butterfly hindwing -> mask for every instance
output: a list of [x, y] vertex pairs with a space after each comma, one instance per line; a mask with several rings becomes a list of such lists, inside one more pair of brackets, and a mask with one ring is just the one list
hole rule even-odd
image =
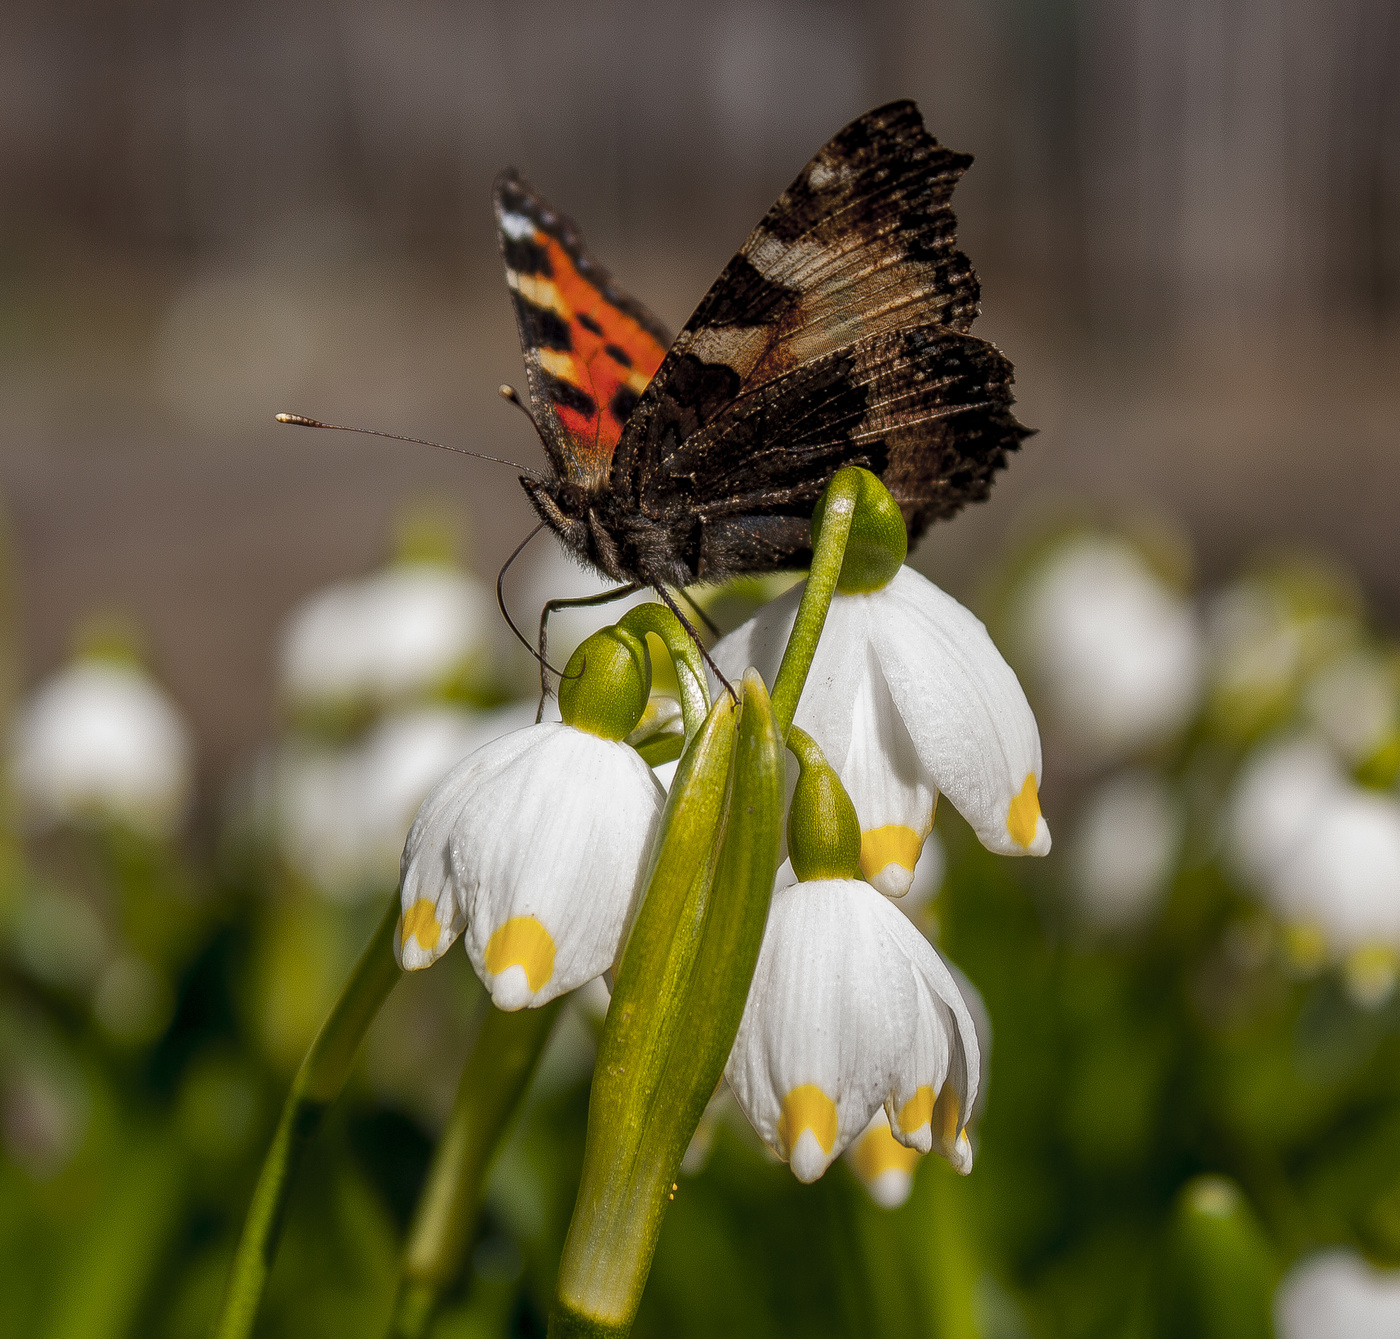
[[516, 173], [506, 172], [497, 181], [494, 195], [500, 247], [515, 308], [534, 414], [559, 477], [589, 488], [607, 483], [613, 451], [642, 391], [663, 361], [670, 339], [662, 325], [642, 306], [622, 291], [604, 268], [588, 254], [574, 224], [548, 206]]
[[[950, 195], [971, 158], [947, 150], [928, 134], [915, 104], [901, 101], [862, 116], [823, 147], [768, 213], [698, 306], [655, 375], [616, 450], [612, 482], [653, 514], [669, 498], [728, 525], [758, 537], [769, 566], [795, 566], [806, 559], [809, 537], [790, 517], [806, 517], [832, 472], [847, 461], [864, 461], [892, 487], [915, 537], [927, 523], [985, 495], [992, 474], [1026, 434], [1011, 414], [1011, 366], [994, 347], [966, 333], [978, 311], [978, 280], [957, 245]], [[735, 569], [714, 551], [708, 564], [715, 577]]]
[[[699, 576], [806, 564], [811, 555], [807, 519], [829, 478], [844, 463], [861, 463], [878, 473], [900, 506], [913, 540], [929, 521], [953, 515], [966, 503], [986, 498], [993, 476], [1025, 433], [1011, 413], [1012, 364], [992, 345], [976, 337], [933, 324], [876, 334], [803, 364], [738, 397], [662, 462], [672, 496], [680, 480], [687, 510], [706, 519]], [[642, 507], [663, 505], [661, 497], [643, 498]]]

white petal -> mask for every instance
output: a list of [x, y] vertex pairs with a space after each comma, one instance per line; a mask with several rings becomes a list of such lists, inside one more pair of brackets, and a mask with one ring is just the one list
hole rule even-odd
[[407, 838], [401, 859], [400, 894], [402, 913], [394, 949], [405, 971], [424, 968], [441, 956], [461, 932], [465, 922], [465, 910], [456, 895], [452, 877], [450, 848], [453, 829], [463, 809], [476, 803], [480, 790], [492, 788], [494, 777], [534, 744], [534, 726], [511, 732], [475, 751], [441, 780], [423, 801]]
[[904, 566], [888, 586], [868, 596], [840, 597], [868, 602], [870, 633], [889, 689], [920, 758], [936, 786], [966, 818], [987, 848], [1008, 855], [1043, 855], [1050, 850], [1050, 831], [1039, 809], [1038, 788], [1041, 776], [1041, 750], [1037, 726], [1016, 676], [997, 650], [983, 624], [969, 611], [913, 570]]
[[913, 1175], [919, 1156], [918, 1152], [898, 1142], [892, 1135], [888, 1118], [883, 1108], [876, 1112], [866, 1129], [846, 1152], [846, 1157], [873, 1200], [883, 1208], [892, 1209], [899, 1207], [907, 1200], [912, 1189]]
[[1275, 874], [1278, 901], [1297, 922], [1319, 928], [1330, 950], [1337, 955], [1380, 944], [1400, 948], [1400, 804], [1390, 797], [1349, 784], [1337, 790], [1313, 817], [1309, 833]]
[[886, 896], [901, 897], [909, 891], [924, 842], [932, 828], [937, 795], [891, 697], [871, 647], [866, 650], [866, 673], [860, 680], [853, 707], [850, 743], [844, 760], [832, 760], [856, 809], [861, 825], [861, 871], [868, 882]]
[[[901, 1135], [906, 1144], [928, 1136], [936, 1093], [965, 1116], [976, 1096], [978, 1052], [972, 1021], [952, 979], [936, 953], [893, 904], [861, 881], [817, 881], [775, 891], [759, 962], [726, 1074], [736, 1096], [758, 1133], [806, 1181], [814, 1180], [865, 1129], [879, 1106], [895, 1101], [897, 1112], [926, 1105], [930, 1110]], [[962, 1123], [959, 1117], [949, 1129], [955, 1150]]]
[[1333, 754], [1321, 740], [1300, 736], [1256, 750], [1240, 773], [1228, 814], [1228, 833], [1231, 861], [1241, 876], [1271, 895], [1275, 890], [1275, 873], [1287, 865], [1310, 830], [1316, 815], [1345, 782]]
[[[852, 709], [860, 683], [867, 673], [866, 649], [869, 642], [866, 597], [834, 596], [795, 717], [795, 723], [814, 737], [833, 766], [839, 766], [851, 745]], [[754, 617], [715, 644], [710, 655], [733, 682], [750, 666], [758, 669], [771, 693], [805, 585], [805, 581], [763, 607]], [[712, 693], [717, 691], [717, 681], [711, 681]]]
[[1391, 1339], [1400, 1332], [1400, 1270], [1378, 1270], [1351, 1249], [1334, 1248], [1308, 1256], [1288, 1272], [1275, 1294], [1275, 1323], [1279, 1339]]
[[1091, 924], [1109, 929], [1140, 924], [1155, 909], [1170, 879], [1181, 841], [1183, 822], [1178, 804], [1167, 782], [1154, 772], [1130, 768], [1102, 782], [1089, 797], [1080, 812], [1070, 854], [1073, 892], [1078, 906]]
[[1123, 753], [1170, 737], [1186, 724], [1199, 699], [1203, 664], [1203, 638], [1192, 606], [1155, 574], [1135, 548], [1118, 538], [1098, 535], [1077, 537], [1059, 546], [1032, 574], [1019, 601], [1036, 680], [1053, 719], [1077, 750], [1094, 758]]
[[635, 750], [561, 724], [546, 723], [529, 728], [530, 746], [490, 772], [458, 812], [449, 838], [452, 884], [466, 919], [466, 948], [477, 971], [500, 1009], [539, 1005], [598, 976], [613, 964], [639, 894], [643, 870], [665, 794]]

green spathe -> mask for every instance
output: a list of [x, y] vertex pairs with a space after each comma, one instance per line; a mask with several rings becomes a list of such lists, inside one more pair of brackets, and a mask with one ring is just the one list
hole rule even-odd
[[[855, 507], [836, 589], [845, 594], [867, 593], [884, 587], [893, 577], [907, 557], [908, 542], [906, 526], [898, 505], [880, 479], [870, 471], [859, 467], [849, 467], [840, 474], [853, 476]], [[819, 537], [825, 521], [827, 498], [825, 493], [814, 511], [812, 525], [814, 537]]]
[[801, 882], [860, 878], [861, 829], [857, 812], [839, 778], [811, 737], [795, 726], [789, 730], [788, 747], [798, 760], [800, 771], [788, 814], [788, 849], [794, 872]]
[[760, 948], [777, 864], [783, 795], [783, 756], [774, 714], [761, 679], [746, 674], [738, 711], [722, 696], [681, 762], [662, 820], [643, 903], [622, 958], [594, 1072], [583, 1175], [561, 1264], [550, 1334], [627, 1334], [636, 1314], [674, 1179], [688, 1143], [721, 1075], [736, 1034]]
[[567, 725], [610, 740], [623, 740], [635, 728], [646, 708], [651, 688], [651, 664], [645, 640], [615, 625], [592, 634], [577, 648], [566, 665], [557, 694], [562, 718]]

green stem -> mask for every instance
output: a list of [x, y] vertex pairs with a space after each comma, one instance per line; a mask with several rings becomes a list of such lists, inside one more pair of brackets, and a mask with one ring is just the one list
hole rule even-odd
[[671, 657], [679, 683], [686, 744], [690, 743], [703, 724], [710, 709], [710, 699], [703, 661], [695, 642], [675, 614], [663, 605], [651, 602], [633, 607], [616, 625], [640, 638], [652, 633], [660, 639]]
[[400, 907], [396, 896], [348, 979], [342, 993], [314, 1039], [294, 1079], [255, 1188], [213, 1332], [214, 1339], [245, 1339], [251, 1332], [271, 1267], [294, 1172], [327, 1107], [338, 1096], [347, 1080], [361, 1041], [387, 996], [402, 975], [392, 951]]
[[395, 1339], [418, 1339], [427, 1333], [442, 1293], [456, 1278], [478, 1214], [485, 1177], [490, 1161], [543, 1051], [564, 999], [560, 997], [541, 1007], [505, 1013], [490, 1006], [463, 1071], [454, 1108], [435, 1153], [409, 1231], [396, 1298], [388, 1332]]
[[855, 468], [848, 467], [836, 473], [827, 490], [821, 523], [814, 536], [813, 561], [796, 617], [774, 684], [772, 704], [781, 739], [786, 739], [811, 666], [841, 572], [860, 490], [860, 479]]

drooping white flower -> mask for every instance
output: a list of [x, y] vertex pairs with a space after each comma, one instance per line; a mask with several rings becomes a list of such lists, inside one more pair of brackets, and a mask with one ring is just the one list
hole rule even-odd
[[1067, 744], [1091, 761], [1121, 756], [1170, 738], [1186, 724], [1199, 701], [1203, 659], [1202, 636], [1191, 604], [1156, 575], [1135, 548], [1119, 538], [1085, 534], [1063, 543], [1031, 574], [1019, 596], [1018, 609], [1035, 683], [1056, 728], [1063, 732]]
[[342, 901], [372, 894], [396, 879], [403, 844], [418, 808], [430, 790], [450, 769], [484, 743], [534, 720], [533, 704], [479, 713], [438, 705], [389, 713], [354, 746], [339, 748], [293, 740], [275, 760], [272, 798], [280, 843], [288, 859], [325, 894]]
[[1171, 876], [1182, 838], [1182, 815], [1169, 786], [1159, 774], [1141, 769], [1128, 769], [1109, 778], [1096, 787], [1081, 808], [1069, 855], [1071, 889], [1075, 902], [1091, 924], [1108, 930], [1140, 924], [1157, 904]]
[[[906, 893], [942, 791], [990, 849], [1005, 854], [1046, 854], [1051, 835], [1038, 805], [1042, 753], [1036, 725], [1016, 678], [976, 617], [916, 571], [904, 566], [886, 586], [866, 594], [835, 594], [794, 721], [818, 742], [855, 804], [862, 828], [861, 871], [871, 883], [889, 896]], [[803, 588], [796, 587], [716, 644], [711, 654], [727, 676], [736, 677], [750, 664], [772, 683], [793, 624]]]
[[541, 1004], [602, 974], [612, 966], [639, 896], [645, 863], [665, 794], [635, 749], [563, 723], [546, 722], [509, 733], [473, 753], [438, 784], [421, 807], [403, 851], [401, 886], [402, 915], [396, 949], [404, 969], [427, 967], [465, 930], [466, 951], [497, 1006], [507, 1010]]
[[42, 684], [20, 709], [11, 736], [10, 773], [18, 795], [36, 822], [45, 825], [93, 816], [114, 818], [153, 835], [169, 835], [178, 825], [189, 805], [193, 776], [193, 752], [185, 720], [164, 692], [142, 670], [124, 663], [94, 659], [75, 662]]
[[1391, 1339], [1400, 1332], [1400, 1270], [1378, 1270], [1351, 1249], [1332, 1249], [1311, 1255], [1293, 1267], [1281, 1282], [1275, 1295], [1274, 1316], [1278, 1339]]
[[730, 1085], [757, 1132], [803, 1181], [816, 1180], [884, 1107], [896, 1140], [919, 1153], [937, 1147], [960, 1172], [971, 1170], [972, 1152], [964, 1127], [978, 1090], [979, 1050], [974, 1024], [955, 981], [935, 950], [894, 905], [861, 880], [830, 879], [795, 883], [774, 893], [768, 924], [740, 1028], [725, 1072]]
[[893, 1135], [885, 1109], [881, 1107], [872, 1118], [866, 1129], [847, 1150], [845, 1156], [874, 1201], [883, 1208], [894, 1209], [906, 1202], [912, 1190], [914, 1171], [921, 1155], [918, 1151], [899, 1142]]
[[1286, 924], [1299, 933], [1300, 943], [1314, 936], [1323, 956], [1346, 962], [1349, 986], [1359, 1002], [1372, 1005], [1390, 994], [1400, 962], [1400, 803], [1391, 795], [1368, 790], [1350, 781], [1322, 741], [1304, 736], [1259, 749], [1242, 772], [1228, 817], [1233, 864]]
[[284, 691], [295, 701], [323, 702], [365, 698], [390, 699], [430, 689], [484, 650], [492, 625], [492, 603], [480, 583], [462, 572], [437, 563], [401, 563], [361, 580], [338, 582], [313, 595], [292, 614], [283, 632], [279, 667]]
[[1304, 705], [1312, 721], [1350, 767], [1365, 762], [1394, 737], [1400, 725], [1400, 687], [1397, 683], [1395, 667], [1373, 653], [1355, 650], [1326, 665], [1309, 684], [1304, 695]]

